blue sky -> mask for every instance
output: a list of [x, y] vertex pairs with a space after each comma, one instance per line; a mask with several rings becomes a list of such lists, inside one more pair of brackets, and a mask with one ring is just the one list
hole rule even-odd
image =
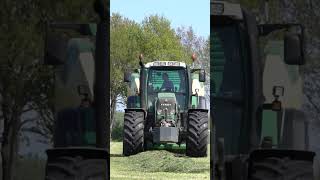
[[174, 29], [181, 26], [192, 26], [195, 32], [198, 36], [202, 36], [207, 37], [210, 33], [210, 11], [209, 7], [210, 1], [208, 0], [110, 0], [111, 13], [117, 12], [126, 17], [139, 23], [147, 16], [156, 14], [161, 15], [165, 17], [171, 21], [171, 24]]

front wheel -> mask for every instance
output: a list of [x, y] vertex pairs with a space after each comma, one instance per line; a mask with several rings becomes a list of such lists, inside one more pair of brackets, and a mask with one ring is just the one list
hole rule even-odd
[[124, 117], [124, 128], [123, 133], [124, 131], [123, 144], [123, 153], [126, 157], [127, 156], [133, 155], [143, 151], [144, 143], [144, 114], [143, 112], [135, 111], [126, 111]]
[[47, 164], [46, 176], [45, 180], [68, 180], [73, 179], [90, 180], [88, 179], [102, 180], [106, 179], [107, 174], [106, 173], [107, 169], [106, 160], [104, 159], [84, 159], [84, 158], [80, 156], [76, 157], [68, 156], [63, 156], [65, 157], [61, 157], [57, 158], [53, 161]]
[[279, 179], [284, 180], [313, 180], [313, 163], [308, 161], [298, 160], [293, 160], [287, 157], [280, 158], [278, 157], [271, 157], [264, 159], [259, 162], [254, 162], [253, 165], [252, 171], [250, 172], [251, 176], [250, 180], [275, 180]]
[[196, 157], [203, 157], [207, 156], [208, 136], [208, 113], [205, 111], [198, 110], [200, 111], [194, 110], [196, 111], [193, 111], [189, 112], [188, 117], [187, 129], [186, 150], [186, 154], [187, 156]]

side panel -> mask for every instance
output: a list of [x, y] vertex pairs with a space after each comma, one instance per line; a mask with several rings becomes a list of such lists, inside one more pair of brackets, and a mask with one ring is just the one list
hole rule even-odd
[[127, 103], [127, 108], [140, 108], [141, 106], [140, 101], [140, 97], [138, 93], [139, 91], [140, 93], [140, 77], [139, 73], [132, 73], [131, 76], [131, 80], [127, 89], [127, 96], [128, 94]]
[[[293, 65], [287, 65], [284, 61], [283, 49], [284, 45], [282, 41], [269, 41], [265, 47], [265, 55], [266, 53], [263, 75], [263, 92], [265, 99], [266, 97], [265, 103], [271, 103], [274, 99], [272, 92], [274, 86], [280, 86], [284, 87], [284, 96], [278, 98], [282, 103], [283, 110], [279, 118], [268, 117], [264, 119], [262, 126], [263, 131], [262, 136], [268, 135], [273, 137], [273, 143], [279, 143], [279, 147], [290, 149], [290, 148], [302, 150], [307, 149], [307, 135], [308, 137], [307, 121], [301, 109], [303, 101], [303, 82], [299, 70], [299, 66]], [[276, 135], [278, 132], [278, 139], [276, 139]], [[269, 134], [265, 134], [267, 129]], [[277, 123], [273, 122], [277, 120]], [[271, 124], [277, 124], [276, 126]]]
[[131, 76], [131, 81], [129, 83], [128, 92], [128, 96], [133, 96], [137, 95], [137, 91], [138, 93], [140, 89], [140, 78], [139, 73], [132, 73]]
[[81, 96], [79, 96], [77, 89], [78, 85], [84, 85], [88, 86], [90, 90], [89, 97], [93, 98], [93, 90], [94, 68], [94, 56], [93, 58], [94, 50], [94, 44], [88, 39], [74, 38], [69, 41], [67, 52], [67, 58], [64, 64], [56, 68], [55, 77], [55, 111], [58, 112], [63, 109], [67, 108], [76, 107], [81, 103]]
[[271, 103], [274, 99], [272, 94], [272, 90], [273, 86], [284, 86], [284, 96], [280, 100], [282, 101], [282, 105], [286, 108], [297, 109], [301, 109], [302, 105], [303, 90], [302, 89], [303, 85], [301, 76], [299, 72], [299, 66], [292, 65], [288, 65], [284, 62], [283, 53], [283, 41], [271, 41], [266, 44], [265, 53], [266, 55], [263, 76], [263, 94], [266, 99], [265, 103]]
[[205, 95], [205, 91], [204, 82], [200, 82], [199, 79], [199, 71], [195, 71], [197, 72], [191, 73], [192, 79], [192, 86], [191, 84], [192, 90], [192, 95], [198, 94], [196, 95], [198, 96], [192, 96], [191, 106], [192, 108], [196, 108], [205, 109], [206, 107]]
[[266, 137], [272, 137], [272, 140], [273, 144], [277, 145], [278, 143], [278, 123], [278, 113], [274, 111], [270, 110], [264, 110], [262, 114], [263, 118], [262, 116], [261, 131], [261, 137], [260, 142], [262, 142], [263, 138]]

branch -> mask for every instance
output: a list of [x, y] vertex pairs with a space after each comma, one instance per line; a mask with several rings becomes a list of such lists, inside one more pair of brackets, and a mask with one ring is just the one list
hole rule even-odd
[[314, 103], [312, 99], [313, 99], [310, 95], [306, 94], [305, 95], [310, 103], [314, 108], [317, 112], [319, 114], [320, 114], [320, 110], [318, 106]]
[[28, 118], [30, 119], [25, 119], [24, 121], [20, 123], [18, 127], [18, 131], [26, 124], [30, 122], [35, 122], [33, 121], [37, 120], [37, 118]]
[[30, 132], [41, 135], [42, 136], [47, 139], [51, 139], [51, 137], [48, 133], [44, 132], [39, 129], [34, 127], [29, 127], [31, 128], [22, 128], [21, 131], [24, 132]]

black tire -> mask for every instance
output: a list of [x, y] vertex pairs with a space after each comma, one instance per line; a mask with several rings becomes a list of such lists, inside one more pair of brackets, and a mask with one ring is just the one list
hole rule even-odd
[[133, 155], [143, 151], [144, 147], [144, 114], [143, 112], [131, 111], [127, 111], [124, 116], [124, 126], [123, 133], [124, 131], [123, 144], [123, 153], [126, 157], [127, 156]]
[[187, 132], [186, 147], [186, 155], [192, 157], [203, 157], [207, 156], [208, 136], [208, 114], [207, 112], [199, 111], [193, 111], [188, 114]]
[[313, 180], [313, 163], [309, 161], [297, 160], [292, 160], [288, 158], [286, 158], [270, 157], [258, 162], [253, 162], [252, 168], [252, 172], [250, 172], [251, 176], [250, 180]]
[[107, 162], [105, 159], [85, 159], [79, 156], [77, 157], [62, 156], [62, 157], [57, 158], [48, 163], [46, 169], [46, 180], [104, 180], [106, 179], [108, 174], [107, 171], [108, 171]]

